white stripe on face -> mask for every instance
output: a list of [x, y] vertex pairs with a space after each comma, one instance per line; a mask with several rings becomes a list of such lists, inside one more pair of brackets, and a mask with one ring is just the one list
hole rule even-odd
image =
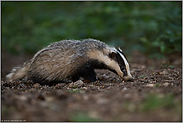
[[107, 55], [104, 55], [104, 53], [98, 50], [94, 50], [93, 52], [88, 52], [88, 56], [91, 56], [89, 57], [97, 60], [103, 63], [109, 67], [110, 68], [116, 71], [119, 76], [122, 77], [123, 77], [124, 74], [123, 73], [120, 68], [119, 64], [115, 61], [110, 59]]
[[[118, 50], [115, 48], [113, 47], [108, 48], [110, 49], [110, 52], [118, 52], [123, 60], [125, 64], [126, 70], [127, 70], [127, 75], [126, 78], [132, 78], [132, 76], [130, 72], [130, 68], [129, 68], [129, 65], [124, 55], [121, 52], [124, 52], [119, 47]], [[118, 50], [119, 50], [119, 51]], [[125, 77], [125, 76], [124, 77]], [[128, 79], [127, 79], [128, 80]]]
[[[130, 74], [130, 70], [129, 65], [124, 55], [118, 51], [117, 51], [120, 55], [124, 61], [127, 72], [127, 75], [131, 77], [133, 76]], [[122, 52], [122, 50], [120, 48], [119, 50]]]
[[[89, 55], [91, 59], [92, 58], [98, 60], [106, 65], [110, 68], [116, 71], [119, 76], [125, 80], [130, 80], [128, 79], [132, 78], [131, 73], [130, 75], [130, 70], [129, 65], [124, 55], [114, 48], [109, 47], [109, 49], [108, 50], [104, 50], [105, 53], [102, 52], [98, 50], [95, 50], [91, 52], [88, 52], [88, 57]], [[121, 58], [123, 59], [126, 69], [127, 73], [127, 76], [124, 76], [124, 74], [121, 70], [119, 64], [118, 65], [117, 61], [110, 59], [108, 55], [104, 55], [110, 52], [112, 52], [119, 53]]]
[[119, 47], [118, 50], [121, 50], [119, 51], [123, 52]]

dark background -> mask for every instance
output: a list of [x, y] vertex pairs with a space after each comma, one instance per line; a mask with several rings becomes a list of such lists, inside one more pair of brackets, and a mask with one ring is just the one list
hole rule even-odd
[[131, 51], [137, 50], [151, 58], [161, 59], [172, 53], [181, 53], [182, 49], [182, 2], [124, 2], [120, 1], [116, 2], [60, 2], [14, 2], [4, 1], [1, 2], [2, 26], [1, 30], [2, 42], [2, 51], [9, 52], [13, 54], [21, 55], [34, 54], [39, 50], [51, 43], [57, 41], [64, 39], [76, 39], [95, 38], [105, 42], [110, 45], [122, 48], [126, 55], [133, 53]]

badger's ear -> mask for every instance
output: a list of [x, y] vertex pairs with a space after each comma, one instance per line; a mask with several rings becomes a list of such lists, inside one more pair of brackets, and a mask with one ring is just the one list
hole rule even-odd
[[110, 58], [115, 59], [116, 57], [116, 53], [114, 52], [110, 52], [109, 55]]
[[120, 48], [119, 46], [117, 49], [119, 52], [123, 52]]

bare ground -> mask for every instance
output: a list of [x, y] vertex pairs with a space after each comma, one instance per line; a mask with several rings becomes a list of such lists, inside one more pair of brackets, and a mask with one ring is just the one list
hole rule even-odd
[[5, 80], [5, 75], [14, 67], [21, 64], [32, 57], [28, 56], [13, 56], [3, 51], [1, 62], [1, 110], [1, 121], [150, 121], [182, 121], [182, 59], [181, 55], [173, 54], [168, 57], [169, 63], [164, 60], [151, 60], [137, 52], [132, 53], [134, 56], [129, 58], [131, 69], [131, 73], [135, 80], [126, 82], [122, 80], [115, 74], [107, 70], [96, 70], [98, 80], [96, 82], [88, 83], [81, 80], [71, 83], [63, 83], [53, 84], [52, 86], [44, 85], [30, 81], [25, 82], [21, 81], [11, 83]]

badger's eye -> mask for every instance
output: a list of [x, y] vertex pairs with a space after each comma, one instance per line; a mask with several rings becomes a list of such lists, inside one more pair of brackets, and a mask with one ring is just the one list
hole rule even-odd
[[126, 69], [121, 67], [122, 72], [123, 71], [126, 71]]
[[122, 68], [120, 69], [124, 72], [126, 72], [128, 71], [124, 68]]
[[124, 74], [124, 76], [127, 76], [127, 70], [125, 68], [121, 68], [121, 69]]
[[116, 53], [112, 52], [109, 54], [109, 56], [110, 58], [115, 59], [116, 57]]

